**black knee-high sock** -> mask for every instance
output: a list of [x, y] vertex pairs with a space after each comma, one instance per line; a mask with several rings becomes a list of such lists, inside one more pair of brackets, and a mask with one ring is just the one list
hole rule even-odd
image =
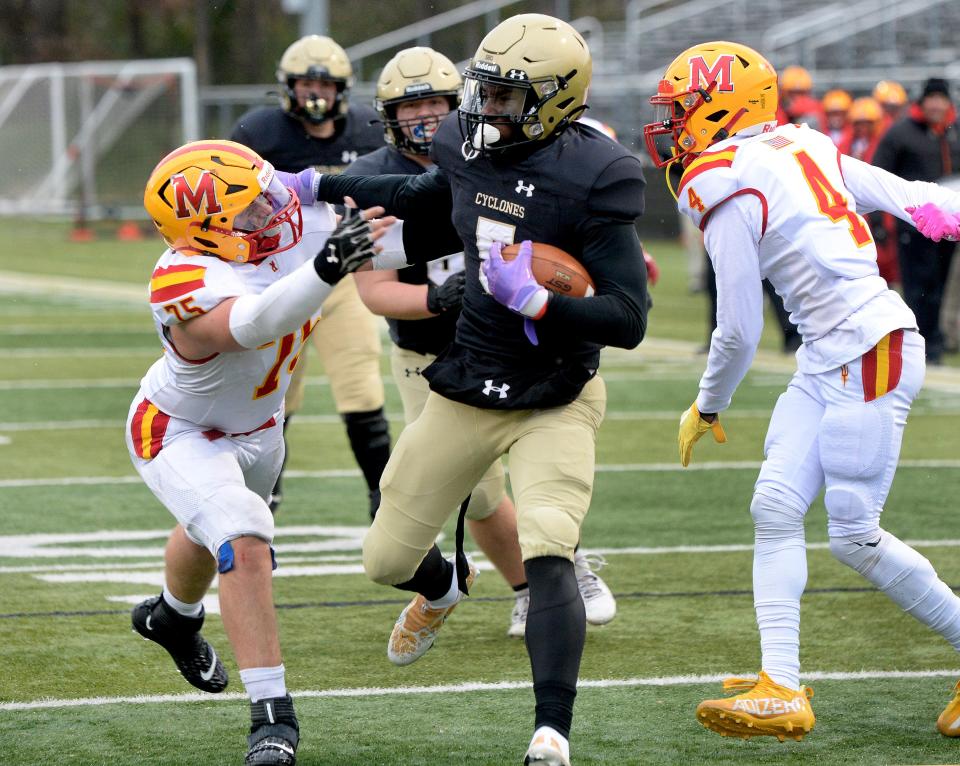
[[379, 481], [390, 456], [390, 440], [389, 427], [383, 408], [368, 412], [346, 413], [342, 415], [352, 451], [365, 479], [370, 497], [370, 514], [373, 518], [379, 505]]
[[577, 678], [585, 639], [586, 625], [584, 605], [580, 597], [573, 563], [561, 557], [541, 557], [528, 560], [524, 564], [529, 585], [530, 599], [525, 638], [532, 669], [534, 691], [536, 702], [535, 727], [549, 726], [568, 738], [572, 720]]
[[434, 545], [427, 554], [410, 580], [393, 586], [402, 590], [412, 591], [420, 594], [429, 600], [436, 600], [441, 598], [450, 591], [453, 575], [453, 564], [444, 558], [438, 547]]

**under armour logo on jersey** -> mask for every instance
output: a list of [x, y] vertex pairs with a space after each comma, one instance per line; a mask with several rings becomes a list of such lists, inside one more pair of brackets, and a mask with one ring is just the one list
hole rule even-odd
[[505, 383], [501, 386], [493, 386], [494, 381], [491, 379], [486, 379], [484, 387], [482, 391], [483, 394], [489, 396], [494, 392], [498, 393], [500, 399], [504, 399], [507, 398], [507, 392], [510, 388], [509, 384]]
[[525, 185], [522, 179], [518, 179], [516, 189], [515, 187], [515, 192], [519, 194], [525, 192], [528, 198], [533, 196], [533, 192], [535, 188], [534, 184]]
[[279, 272], [279, 268], [274, 260], [270, 260], [269, 263], [270, 267], [273, 272]]
[[338, 263], [339, 259], [336, 250], [336, 246], [332, 243], [328, 243], [328, 249], [329, 253], [326, 257], [326, 261], [330, 263]]
[[408, 378], [421, 375], [421, 371], [419, 367], [415, 367], [411, 369], [408, 367], [404, 369], [405, 375]]
[[344, 164], [348, 164], [353, 162], [358, 158], [358, 154], [356, 151], [348, 150], [344, 150], [341, 156], [341, 160]]
[[508, 79], [517, 80], [524, 80], [528, 79], [527, 75], [525, 71], [520, 69], [512, 69], [508, 71], [506, 76]]

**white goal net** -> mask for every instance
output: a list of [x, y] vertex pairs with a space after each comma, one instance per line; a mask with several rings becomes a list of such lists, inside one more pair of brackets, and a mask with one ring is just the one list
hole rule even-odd
[[0, 67], [0, 215], [69, 215], [81, 220], [143, 218], [142, 197], [144, 182], [159, 159], [176, 146], [198, 137], [197, 86], [195, 64], [191, 59], [69, 63], [53, 63]]

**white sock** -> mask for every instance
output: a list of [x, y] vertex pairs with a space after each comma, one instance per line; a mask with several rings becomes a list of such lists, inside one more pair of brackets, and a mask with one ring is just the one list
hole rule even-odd
[[800, 662], [799, 657], [800, 602], [807, 580], [807, 566], [802, 514], [781, 505], [771, 498], [756, 493], [751, 508], [755, 522], [755, 541], [753, 571], [754, 604], [761, 641], [762, 668], [776, 683], [799, 691]]
[[454, 562], [450, 587], [446, 594], [439, 599], [432, 601], [428, 600], [427, 603], [430, 608], [435, 610], [440, 609], [444, 609], [452, 606], [458, 602], [460, 597], [460, 592], [458, 584], [456, 566]]
[[569, 761], [569, 744], [568, 739], [552, 728], [548, 726], [542, 726], [537, 728], [531, 741], [531, 747], [540, 743], [537, 741], [542, 739], [543, 743], [552, 743], [559, 747], [563, 755], [565, 760]]
[[263, 699], [282, 697], [286, 695], [285, 676], [285, 668], [283, 664], [275, 667], [268, 667], [241, 669], [239, 674], [252, 703]]
[[191, 604], [180, 600], [173, 596], [166, 584], [163, 590], [163, 600], [177, 613], [187, 617], [198, 617], [202, 610], [202, 601]]

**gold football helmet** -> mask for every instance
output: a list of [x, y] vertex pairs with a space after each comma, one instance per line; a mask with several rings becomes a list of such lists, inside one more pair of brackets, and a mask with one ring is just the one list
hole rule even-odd
[[421, 100], [437, 96], [447, 99], [451, 112], [458, 106], [462, 89], [462, 80], [455, 66], [447, 57], [428, 47], [412, 47], [399, 52], [384, 66], [377, 83], [376, 107], [384, 124], [386, 141], [401, 150], [424, 155], [428, 154], [433, 135], [438, 125], [437, 119], [423, 120], [418, 118], [401, 122], [397, 117], [397, 108], [401, 103]]
[[862, 97], [854, 100], [847, 114], [848, 119], [851, 123], [856, 122], [864, 122], [879, 123], [883, 118], [883, 111], [881, 106], [875, 98], [867, 97]]
[[873, 91], [873, 98], [881, 104], [887, 104], [897, 106], [901, 106], [906, 104], [908, 100], [907, 94], [902, 85], [894, 81], [889, 81], [883, 80], [878, 82]]
[[841, 112], [845, 113], [850, 109], [852, 102], [852, 98], [846, 90], [837, 89], [826, 92], [823, 97], [821, 102], [824, 112]]
[[298, 198], [275, 177], [274, 168], [251, 150], [240, 144], [224, 140], [206, 140], [188, 143], [164, 157], [149, 176], [144, 193], [144, 205], [159, 232], [171, 249], [186, 255], [209, 254], [233, 262], [252, 262], [286, 250], [298, 242], [302, 235], [302, 216]]
[[[687, 162], [713, 144], [755, 126], [756, 132], [775, 126], [778, 101], [777, 74], [767, 60], [749, 47], [736, 43], [717, 41], [694, 46], [681, 53], [667, 68], [655, 94], [650, 100], [655, 109], [656, 121], [644, 126], [644, 135], [648, 152], [657, 167], [664, 167], [678, 160]], [[672, 136], [672, 145], [664, 146], [657, 141], [661, 136]]]
[[[281, 58], [276, 74], [277, 80], [283, 87], [281, 102], [284, 110], [318, 124], [330, 118], [342, 117], [347, 112], [349, 91], [353, 84], [351, 64], [344, 50], [332, 38], [316, 35], [308, 35], [296, 41], [288, 47]], [[304, 107], [300, 105], [294, 91], [294, 81], [299, 79], [331, 81], [336, 85], [337, 95], [333, 104], [327, 104], [324, 99], [309, 99]]]
[[586, 96], [592, 73], [592, 60], [588, 47], [579, 33], [566, 22], [542, 14], [520, 14], [505, 20], [485, 36], [464, 74], [464, 92], [459, 111], [461, 129], [474, 150], [481, 152], [497, 151], [532, 142], [544, 140], [559, 133], [585, 109]]

